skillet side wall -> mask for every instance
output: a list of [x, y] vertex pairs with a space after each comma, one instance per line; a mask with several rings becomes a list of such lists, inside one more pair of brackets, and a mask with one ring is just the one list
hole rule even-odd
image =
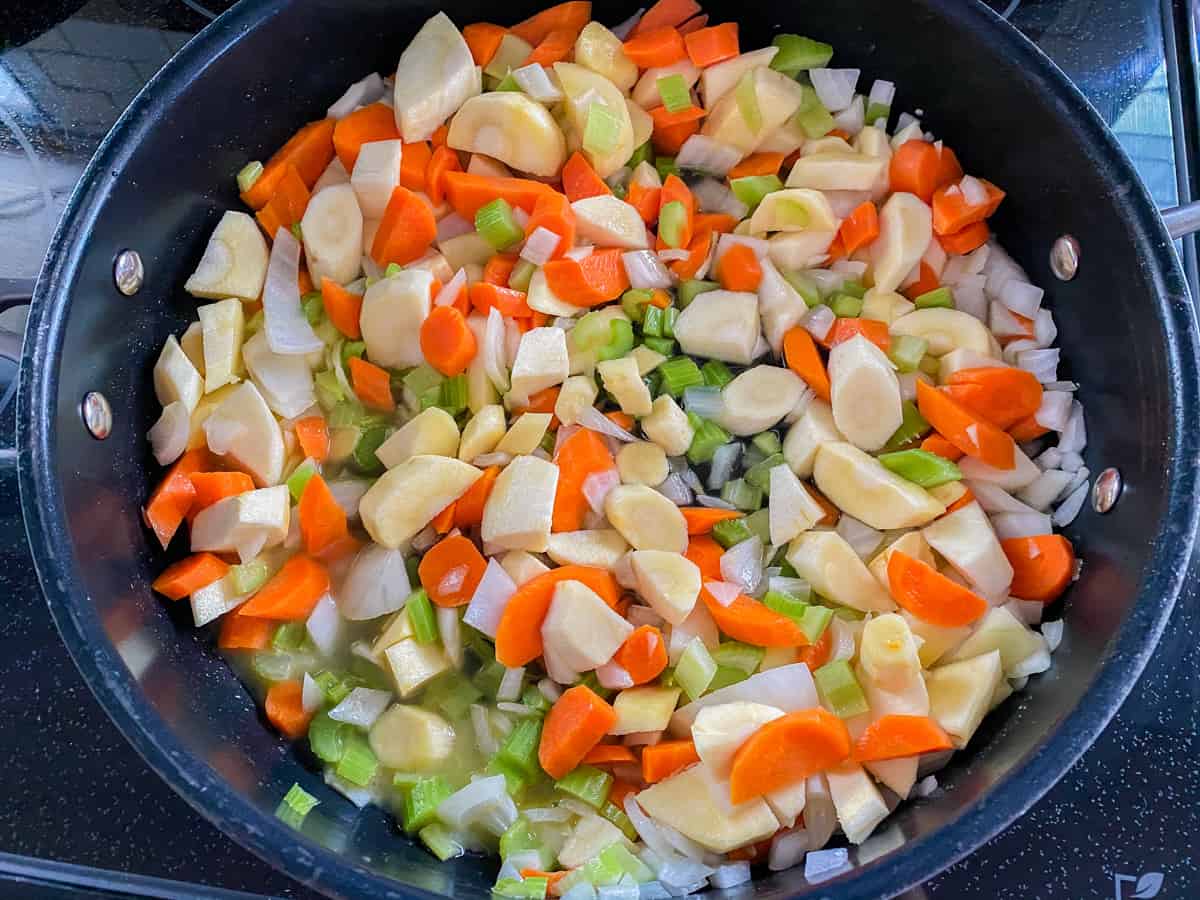
[[[23, 371], [21, 430], [22, 497], [42, 582], [71, 652], [100, 699], [135, 746], [189, 801], [243, 843], [293, 874], [338, 894], [400, 895], [359, 868], [343, 866], [269, 817], [288, 785], [298, 780], [324, 801], [305, 825], [305, 835], [410, 886], [402, 891], [485, 897], [494, 867], [475, 858], [444, 866], [395, 836], [383, 812], [358, 816], [303, 767], [308, 751], [292, 752], [265, 727], [245, 689], [191, 626], [186, 604], [162, 604], [148, 584], [166, 562], [140, 524], [139, 511], [156, 471], [143, 435], [158, 414], [149, 375], [163, 340], [193, 319], [196, 302], [181, 289], [222, 209], [239, 208], [232, 176], [247, 159], [265, 159], [301, 122], [320, 117], [345, 86], [373, 69], [390, 70], [410, 35], [441, 6], [361, 0], [243, 4], [206, 31], [136, 100], [75, 194], [40, 284], [30, 329], [39, 362]], [[1087, 509], [1067, 532], [1088, 563], [1068, 598], [1067, 637], [1053, 668], [986, 722], [972, 746], [939, 779], [947, 791], [901, 811], [887, 826], [910, 841], [906, 853], [884, 855], [839, 889], [839, 897], [875, 897], [922, 879], [978, 845], [1036, 799], [1084, 749], [1123, 698], [1162, 627], [1183, 573], [1194, 529], [1195, 337], [1189, 302], [1174, 256], [1131, 169], [1084, 103], [1038, 53], [980, 6], [949, 0], [903, 4], [868, 1], [769, 8], [706, 3], [712, 21], [738, 20], [743, 47], [754, 49], [785, 29], [834, 43], [836, 65], [862, 68], [864, 87], [876, 76], [897, 82], [896, 110], [924, 108], [926, 126], [954, 147], [968, 172], [992, 179], [1009, 193], [994, 223], [1003, 243], [1047, 292], [1066, 361], [1059, 377], [1079, 379], [1088, 418], [1087, 464], [1094, 475], [1110, 464], [1121, 468], [1127, 489], [1115, 513], [1101, 518]], [[105, 442], [92, 441], [79, 425], [78, 400], [91, 389], [103, 390], [115, 408], [115, 434]], [[1053, 280], [1045, 261], [1051, 242], [1067, 231], [1084, 247], [1080, 276], [1066, 285]], [[111, 259], [125, 246], [139, 249], [146, 266], [146, 288], [125, 299], [111, 285]], [[796, 870], [756, 882], [755, 893], [767, 897], [819, 895]], [[498, 16], [495, 7], [465, 2], [445, 8], [460, 25]], [[595, 18], [613, 24], [633, 11], [626, 5], [596, 3]], [[506, 22], [536, 10], [524, 0], [504, 10]]]

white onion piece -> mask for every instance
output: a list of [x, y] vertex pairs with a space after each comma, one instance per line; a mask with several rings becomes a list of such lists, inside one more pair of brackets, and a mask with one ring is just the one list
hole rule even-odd
[[313, 643], [322, 655], [331, 656], [336, 651], [341, 629], [341, 617], [336, 603], [331, 595], [326, 593], [316, 603], [306, 622], [306, 630]]
[[859, 260], [842, 259], [836, 261], [830, 266], [830, 270], [838, 273], [851, 280], [860, 280], [865, 274], [868, 267], [867, 263]]
[[624, 41], [628, 38], [630, 34], [640, 21], [645, 11], [645, 8], [639, 8], [635, 13], [621, 23], [613, 27], [611, 31], [619, 40]]
[[434, 306], [450, 306], [457, 300], [467, 281], [466, 269], [460, 268], [439, 292], [434, 300]]
[[811, 847], [822, 847], [827, 843], [838, 826], [836, 809], [833, 803], [826, 778], [823, 774], [815, 774], [806, 780], [806, 799], [804, 813], [805, 828], [808, 832]]
[[856, 95], [848, 106], [834, 116], [834, 122], [836, 127], [846, 132], [853, 137], [861, 132], [866, 123], [865, 118], [866, 110], [863, 95]]
[[710, 508], [735, 510], [737, 508], [732, 504], [718, 497], [705, 495], [698, 495], [696, 501], [702, 506]]
[[804, 270], [803, 274], [814, 281], [821, 296], [827, 296], [840, 290], [845, 282], [845, 278], [840, 272], [830, 269], [817, 269]]
[[675, 249], [667, 248], [657, 252], [658, 258], [664, 262], [682, 261], [690, 258], [690, 251], [685, 249]]
[[477, 748], [486, 756], [495, 753], [498, 749], [499, 745], [492, 731], [486, 707], [479, 704], [473, 704], [470, 708], [470, 717]]
[[437, 242], [441, 243], [462, 235], [471, 233], [475, 230], [474, 223], [452, 212], [437, 221]]
[[927, 797], [937, 790], [938, 784], [936, 777], [932, 775], [928, 775], [915, 784], [911, 795], [921, 798]]
[[506, 668], [499, 685], [496, 696], [497, 700], [514, 701], [520, 697], [525, 673], [525, 667]]
[[560, 88], [550, 78], [544, 67], [536, 62], [516, 69], [511, 73], [521, 90], [539, 103], [555, 103], [563, 100], [563, 94]]
[[671, 473], [663, 482], [655, 487], [657, 491], [665, 496], [677, 506], [687, 506], [691, 504], [694, 498], [692, 490], [678, 473]]
[[1047, 309], [1040, 309], [1034, 318], [1034, 341], [1042, 348], [1047, 348], [1052, 345], [1058, 334], [1058, 330], [1053, 318], [1053, 314]]
[[543, 266], [551, 260], [562, 238], [559, 234], [543, 226], [539, 226], [526, 240], [520, 252], [520, 257], [536, 266]]
[[967, 479], [964, 483], [970, 489], [983, 510], [989, 514], [1000, 513], [1009, 513], [1026, 514], [1036, 512], [1032, 508], [993, 483], [974, 479]]
[[623, 805], [625, 811], [638, 834], [647, 847], [657, 855], [665, 859], [670, 859], [676, 856], [674, 849], [667, 841], [661, 830], [660, 825], [645, 813], [637, 803], [635, 792], [626, 795]]
[[701, 171], [715, 176], [724, 177], [740, 162], [744, 154], [736, 148], [697, 133], [689, 137], [681, 147], [676, 157], [676, 165], [681, 169], [689, 169]]
[[1048, 650], [1052, 653], [1057, 650], [1061, 643], [1063, 638], [1064, 628], [1064, 623], [1061, 619], [1056, 621], [1044, 622], [1041, 626], [1041, 632], [1046, 642]]
[[591, 255], [595, 248], [593, 245], [579, 245], [564, 253], [564, 258], [570, 259], [576, 261], [581, 261]]
[[352, 689], [351, 693], [328, 713], [330, 719], [363, 728], [368, 730], [388, 706], [392, 696], [390, 692], [360, 687]]
[[376, 73], [372, 73], [349, 86], [342, 96], [327, 109], [327, 118], [341, 119], [347, 116], [358, 107], [374, 103], [383, 97], [385, 93], [385, 86], [382, 78]]
[[695, 183], [692, 188], [699, 209], [703, 212], [726, 214], [730, 215], [739, 220], [745, 218], [749, 211], [748, 206], [738, 199], [731, 189], [721, 182], [711, 178], [704, 178]]
[[312, 714], [319, 710], [324, 701], [324, 693], [315, 680], [306, 672], [303, 677], [302, 684], [302, 707], [306, 713]]
[[343, 479], [327, 483], [329, 489], [335, 500], [350, 519], [358, 517], [359, 503], [373, 482], [357, 479]]
[[808, 71], [813, 86], [822, 104], [832, 113], [837, 113], [847, 108], [853, 101], [860, 70], [856, 69], [843, 69], [815, 68]]
[[338, 596], [338, 604], [341, 615], [351, 621], [369, 620], [401, 609], [412, 589], [407, 572], [403, 553], [398, 549], [393, 550], [376, 544], [370, 544], [358, 553], [351, 565], [346, 579]]
[[779, 833], [773, 838], [768, 857], [768, 870], [773, 871], [783, 871], [798, 865], [803, 859], [809, 848], [809, 841], [807, 832], [803, 827]]
[[958, 185], [966, 202], [973, 207], [987, 204], [989, 196], [986, 187], [976, 177], [969, 175], [964, 175]]
[[1040, 407], [1034, 415], [1035, 422], [1043, 427], [1056, 431], [1064, 431], [1070, 419], [1073, 398], [1071, 393], [1062, 391], [1043, 391]]
[[1088, 495], [1089, 487], [1086, 482], [1078, 486], [1062, 503], [1055, 511], [1051, 517], [1052, 524], [1060, 528], [1064, 528], [1072, 523], [1082, 509]]
[[699, 711], [708, 706], [744, 700], [774, 706], [787, 713], [816, 706], [819, 702], [809, 668], [804, 663], [794, 663], [759, 672], [740, 682], [716, 690], [676, 710], [672, 717], [669, 728], [673, 735], [683, 737], [688, 735]]
[[542, 678], [537, 685], [539, 691], [549, 702], [554, 703], [561, 697], [562, 691], [560, 687], [549, 678]]
[[1080, 485], [1087, 481], [1090, 476], [1090, 471], [1085, 467], [1081, 467], [1076, 470], [1069, 485], [1061, 491], [1058, 497], [1060, 502], [1064, 500]]
[[752, 592], [757, 588], [763, 577], [763, 568], [762, 564], [763, 544], [762, 539], [755, 535], [732, 546], [720, 557], [720, 568], [723, 579], [738, 586], [747, 593]]
[[[806, 386], [802, 392], [799, 399], [794, 407], [787, 415], [784, 420], [786, 424], [793, 424], [801, 418], [811, 403], [816, 397], [815, 391], [810, 387]], [[914, 399], [916, 387], [914, 382], [911, 391], [911, 396], [904, 396], [903, 399]], [[903, 382], [901, 382], [902, 388], [903, 391]], [[910, 373], [915, 376], [916, 373]]]
[[1048, 469], [1059, 468], [1063, 456], [1062, 452], [1055, 447], [1051, 447], [1033, 460], [1038, 467], [1044, 470]]
[[626, 443], [636, 441], [636, 436], [627, 431], [605, 416], [593, 406], [586, 406], [579, 416], [578, 424], [590, 430]]
[[[699, 863], [706, 858], [707, 854], [703, 847], [684, 835], [673, 827], [665, 823], [659, 822], [658, 825], [663, 836], [678, 854], [682, 854], [688, 860]], [[694, 883], [696, 878], [692, 877], [683, 883], [690, 884]], [[660, 880], [662, 880], [662, 870], [660, 870]], [[706, 874], [700, 877], [707, 877]]]
[[622, 253], [622, 262], [631, 286], [635, 289], [666, 289], [673, 286], [674, 280], [672, 275], [653, 250], [637, 250]]
[[605, 500], [611, 490], [620, 484], [620, 477], [617, 468], [592, 473], [586, 477], [582, 485], [582, 491], [592, 511], [599, 515], [603, 514]]
[[1061, 460], [1059, 467], [1067, 472], [1075, 473], [1083, 467], [1083, 459], [1081, 455], [1073, 451], [1068, 451], [1060, 454]]
[[512, 210], [513, 221], [524, 231], [525, 231], [529, 221], [529, 214], [522, 208], [518, 206], [514, 206]]
[[868, 98], [869, 105], [881, 105], [890, 108], [894, 99], [896, 89], [894, 83], [889, 81], [876, 79], [873, 83]]
[[636, 628], [644, 625], [656, 627], [661, 629], [665, 620], [657, 613], [649, 607], [638, 604], [630, 605], [625, 618]]
[[205, 420], [203, 427], [205, 432], [207, 445], [214, 454], [225, 455], [241, 437], [246, 433], [247, 427], [241, 420], [223, 416], [211, 416]]
[[1010, 310], [1028, 318], [1034, 318], [1038, 313], [1044, 293], [1042, 289], [1034, 285], [1015, 278], [1011, 278], [1003, 284], [997, 299], [1002, 304]]
[[[451, 795], [438, 806], [437, 817], [454, 829], [462, 829], [477, 824], [494, 833], [499, 834], [517, 820], [517, 809], [506, 791], [504, 775], [498, 775], [477, 779]], [[503, 830], [495, 833], [495, 828], [503, 824]]]
[[633, 679], [627, 670], [613, 660], [595, 669], [598, 682], [603, 687], [610, 690], [621, 690], [634, 687]]
[[157, 422], [148, 430], [147, 437], [151, 444], [153, 454], [159, 465], [166, 466], [178, 459], [186, 451], [190, 432], [190, 415], [185, 404], [178, 400], [165, 405]]
[[1028, 513], [1001, 513], [990, 516], [991, 523], [996, 534], [1000, 540], [1017, 537], [1029, 537], [1053, 533], [1051, 517], [1037, 512]]
[[517, 703], [505, 701], [501, 701], [496, 704], [497, 711], [509, 713], [522, 717], [530, 716], [536, 714], [532, 708], [521, 703]]
[[1060, 349], [1033, 349], [1020, 352], [1016, 357], [1016, 366], [1031, 373], [1042, 383], [1057, 380], [1057, 369], [1060, 357]]
[[742, 592], [742, 588], [739, 584], [722, 581], [705, 582], [704, 587], [718, 604], [724, 607], [730, 606]]
[[835, 618], [829, 625], [831, 637], [830, 659], [835, 660], [843, 659], [848, 660], [854, 657], [856, 650], [855, 631], [847, 621]]
[[288, 229], [281, 227], [274, 237], [262, 298], [265, 330], [270, 349], [275, 353], [287, 355], [301, 355], [323, 350], [324, 345], [307, 320], [302, 310], [298, 282], [301, 248], [299, 243]]
[[839, 517], [836, 531], [851, 547], [861, 557], [865, 559], [873, 554], [883, 539], [883, 533], [848, 515], [844, 514]]
[[368, 788], [362, 788], [336, 775], [335, 767], [326, 767], [323, 775], [325, 783], [352, 802], [357, 808], [361, 809], [379, 799], [375, 792]]
[[[1022, 338], [1017, 340], [1013, 340], [1004, 347], [1002, 356], [1005, 362], [1015, 367], [1017, 356], [1022, 352], [1039, 349], [1035, 341], [1029, 338]], [[998, 308], [998, 304], [993, 304], [992, 309]]]
[[571, 817], [570, 811], [563, 808], [555, 807], [535, 807], [525, 809], [522, 814], [531, 822], [567, 822]]
[[[724, 412], [724, 401], [721, 389], [714, 386], [692, 386], [685, 389], [683, 397], [685, 411], [710, 420], [718, 420]], [[710, 485], [713, 483], [710, 477]]]
[[986, 323], [988, 316], [989, 305], [984, 290], [985, 279], [979, 275], [962, 277], [953, 289], [955, 307], [961, 311], [965, 312]]
[[499, 563], [494, 558], [489, 560], [484, 573], [468, 605], [462, 621], [489, 637], [494, 638], [505, 607], [516, 589], [516, 584]]
[[1028, 341], [1025, 325], [1016, 319], [1012, 311], [998, 301], [994, 301], [990, 304], [988, 323], [990, 329], [997, 338], [1018, 337]]
[[719, 889], [728, 889], [749, 882], [751, 878], [750, 862], [744, 860], [724, 864], [717, 867], [710, 877], [712, 887]]
[[816, 340], [825, 340], [837, 317], [829, 306], [822, 304], [811, 308], [801, 320], [801, 324]]
[[489, 311], [485, 328], [483, 344], [481, 350], [485, 373], [497, 390], [503, 393], [508, 390], [509, 385], [507, 364], [505, 350], [505, 326], [504, 319], [496, 308], [492, 307]]
[[811, 851], [806, 855], [804, 874], [806, 879], [812, 883], [818, 883], [829, 879], [850, 867], [848, 849], [843, 847], [824, 850]]
[[1084, 411], [1082, 405], [1076, 400], [1072, 404], [1072, 411], [1066, 427], [1061, 433], [1057, 448], [1064, 453], [1080, 453], [1086, 446], [1086, 429], [1084, 421]]
[[464, 658], [464, 651], [461, 624], [457, 608], [440, 606], [435, 608], [439, 637], [447, 657], [456, 668], [461, 668]]

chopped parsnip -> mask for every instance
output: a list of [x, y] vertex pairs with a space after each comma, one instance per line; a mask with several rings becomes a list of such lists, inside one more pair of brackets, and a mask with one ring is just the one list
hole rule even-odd
[[390, 470], [416, 455], [456, 456], [459, 449], [459, 429], [453, 417], [440, 407], [430, 407], [414, 417], [379, 446], [374, 455]]
[[481, 531], [483, 542], [507, 549], [527, 550], [531, 552], [544, 552], [548, 547], [554, 500], [558, 482], [558, 467], [535, 456], [519, 456], [507, 465], [499, 476], [485, 505]]

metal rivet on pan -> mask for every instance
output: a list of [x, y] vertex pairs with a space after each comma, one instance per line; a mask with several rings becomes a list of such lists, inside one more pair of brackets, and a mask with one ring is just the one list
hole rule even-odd
[[1080, 246], [1077, 240], [1071, 235], [1061, 235], [1053, 244], [1050, 254], [1050, 266], [1053, 273], [1059, 280], [1068, 281], [1074, 278], [1078, 270], [1080, 258]]
[[81, 406], [81, 412], [84, 424], [91, 436], [98, 440], [104, 440], [111, 434], [112, 426], [112, 414], [111, 407], [106, 397], [99, 392], [91, 391], [84, 396]]
[[1110, 511], [1115, 505], [1120, 495], [1122, 488], [1122, 480], [1118, 469], [1110, 467], [1101, 472], [1093, 486], [1092, 495], [1092, 505], [1095, 511], [1102, 514]]
[[128, 249], [120, 252], [117, 256], [114, 263], [114, 279], [116, 286], [121, 293], [127, 296], [135, 295], [141, 289], [144, 279], [144, 267], [140, 256], [137, 251]]

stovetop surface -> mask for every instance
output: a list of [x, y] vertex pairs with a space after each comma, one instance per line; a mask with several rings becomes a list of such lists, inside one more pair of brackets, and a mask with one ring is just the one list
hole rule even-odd
[[[0, 468], [0, 757], [0, 897], [157, 897], [314, 896], [225, 837], [174, 794], [130, 748], [98, 706], [65, 652], [40, 592], [24, 538], [14, 471]], [[1200, 896], [1200, 873], [1194, 852], [1200, 821], [1195, 800], [1200, 791], [1200, 641], [1200, 602], [1194, 577], [1179, 602], [1153, 660], [1112, 724], [1072, 771], [1024, 817], [980, 850], [904, 898], [1012, 898], [1190, 898]], [[29, 293], [57, 218], [96, 145], [143, 83], [208, 20], [231, 4], [224, 0], [50, 0], [0, 7], [0, 327], [20, 328], [21, 310], [5, 310], [5, 298]], [[1198, 149], [1194, 10], [1190, 3], [1150, 0], [992, 0], [992, 5], [1033, 40], [1078, 84], [1121, 140], [1157, 203], [1167, 207], [1192, 195]], [[0, 449], [12, 443], [12, 407], [0, 411]], [[1195, 292], [1195, 261], [1191, 245], [1181, 246]], [[0, 367], [0, 401], [13, 373]]]

